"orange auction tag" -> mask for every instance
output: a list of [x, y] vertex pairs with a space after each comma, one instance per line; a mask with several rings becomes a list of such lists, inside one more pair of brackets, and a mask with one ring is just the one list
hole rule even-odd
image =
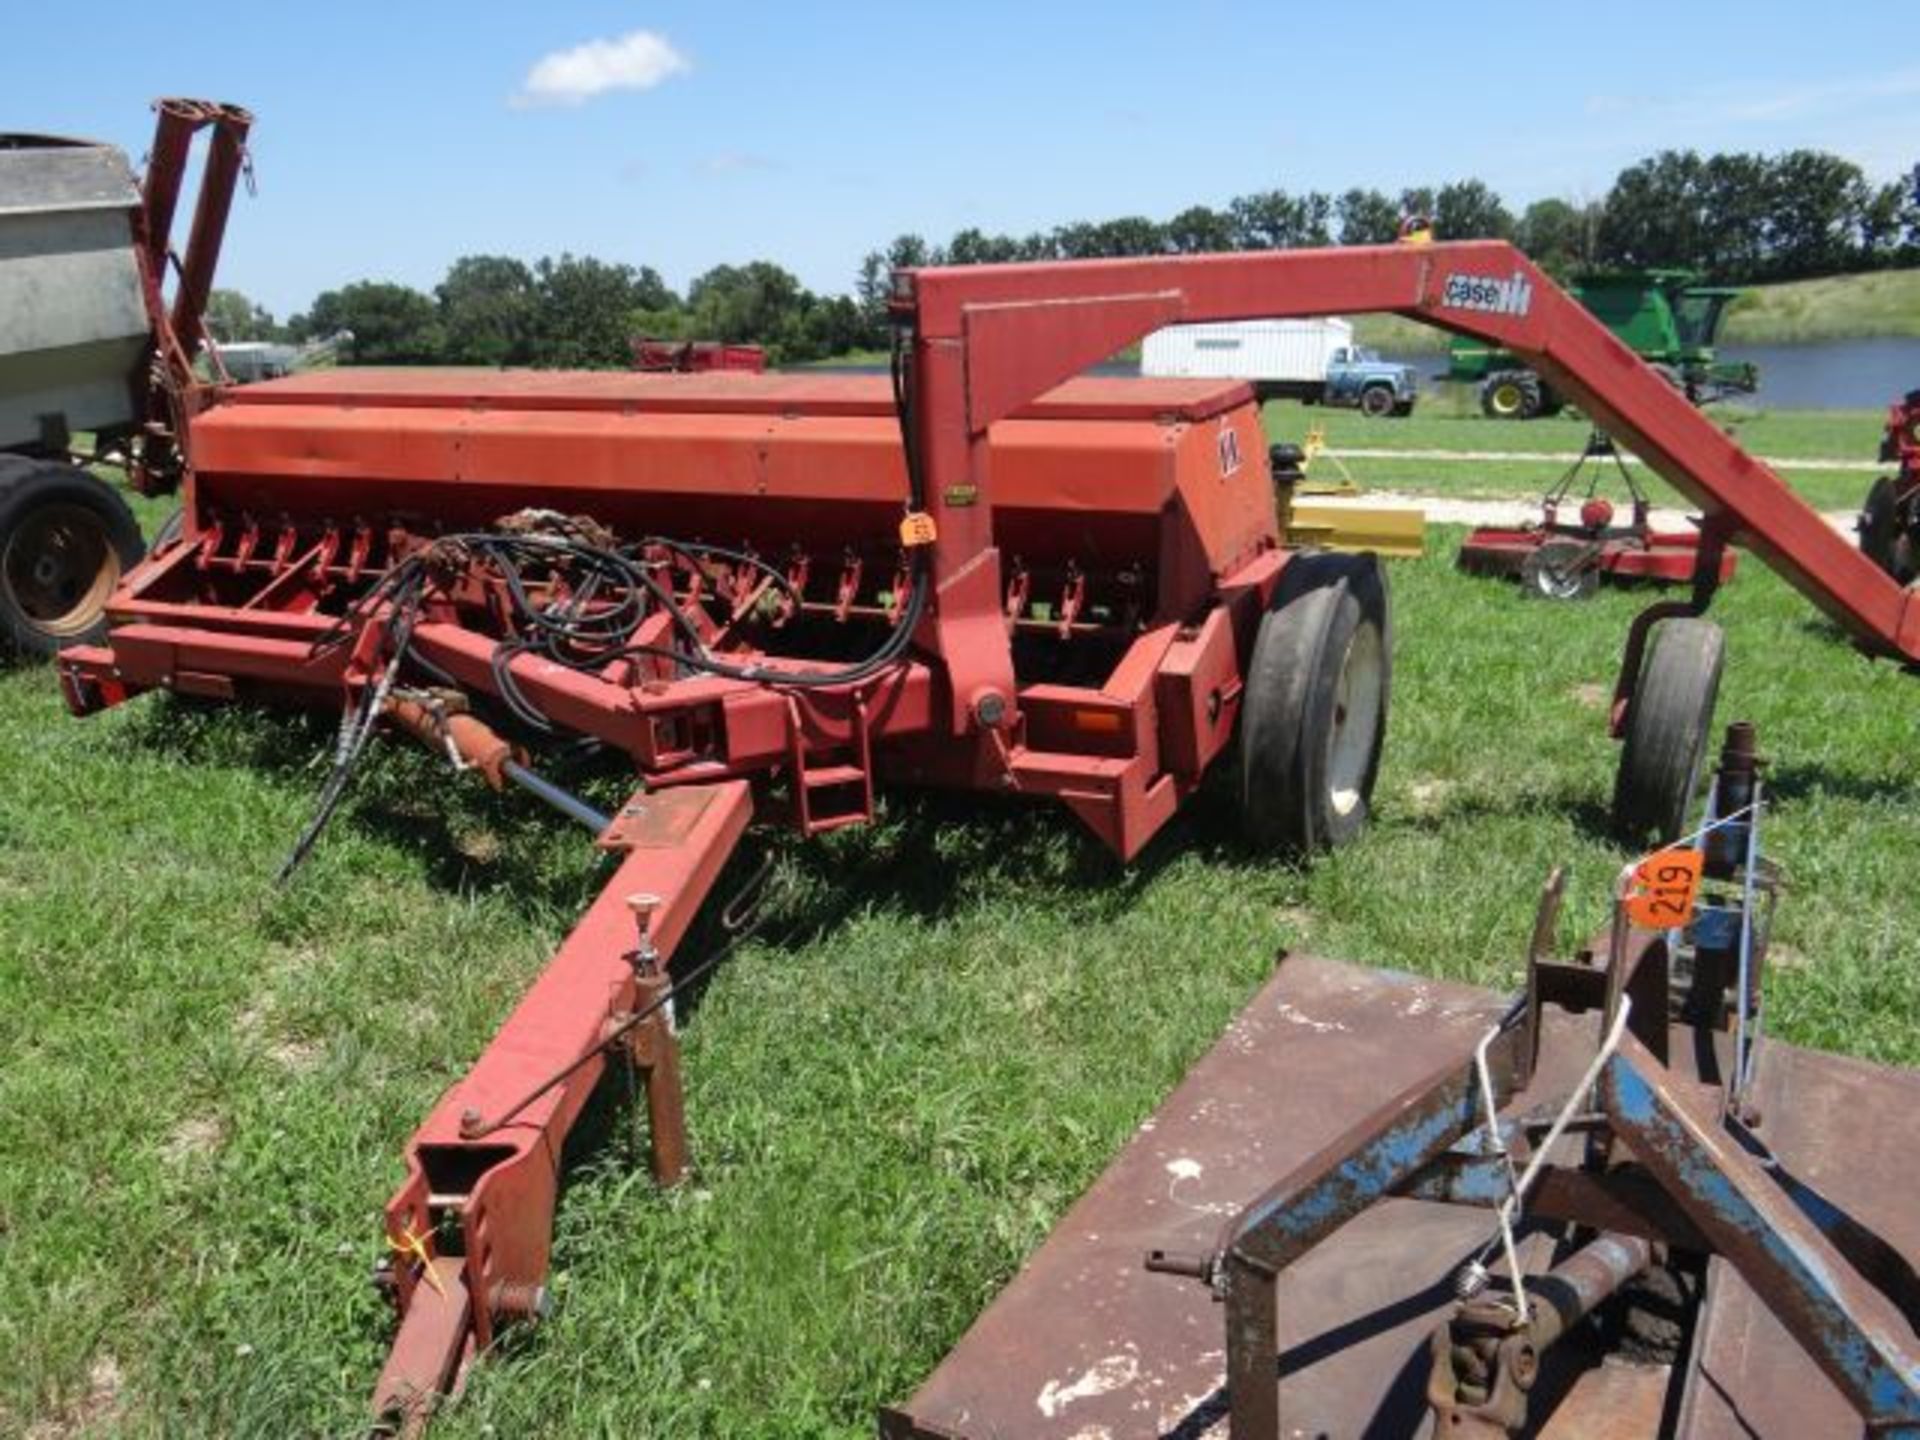
[[910, 548], [932, 544], [936, 538], [936, 526], [932, 516], [924, 512], [912, 512], [903, 518], [899, 527], [902, 545]]
[[1669, 929], [1684, 925], [1689, 921], [1703, 866], [1703, 853], [1698, 849], [1676, 849], [1658, 850], [1637, 863], [1631, 877], [1626, 904], [1627, 917], [1632, 924], [1646, 929]]

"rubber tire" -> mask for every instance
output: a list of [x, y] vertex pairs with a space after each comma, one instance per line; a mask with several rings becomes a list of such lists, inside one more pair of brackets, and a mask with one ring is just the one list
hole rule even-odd
[[[145, 549], [138, 523], [119, 492], [84, 469], [55, 461], [0, 454], [0, 559], [4, 558], [8, 540], [37, 508], [51, 504], [71, 505], [91, 512], [101, 525], [105, 539], [117, 555], [123, 574], [141, 560]], [[48, 658], [65, 645], [98, 642], [106, 633], [104, 606], [85, 630], [55, 635], [45, 630], [16, 604], [7, 585], [0, 580], [0, 649], [28, 658]]]
[[1920, 573], [1920, 561], [1915, 557], [1920, 545], [1915, 538], [1904, 533], [1896, 501], [1896, 489], [1892, 480], [1884, 476], [1877, 479], [1870, 488], [1856, 523], [1860, 549], [1864, 555], [1899, 584], [1907, 585]]
[[[1490, 419], [1530, 420], [1540, 413], [1542, 400], [1539, 380], [1530, 373], [1523, 371], [1504, 371], [1488, 376], [1479, 390], [1482, 413]], [[1518, 398], [1510, 409], [1498, 401], [1507, 386], [1512, 386]]]
[[1705, 758], [1725, 657], [1724, 634], [1718, 625], [1700, 618], [1675, 618], [1657, 624], [1629, 710], [1613, 798], [1612, 823], [1617, 837], [1632, 845], [1667, 843], [1684, 832]]
[[1370, 418], [1382, 418], [1392, 415], [1398, 402], [1391, 386], [1375, 384], [1363, 388], [1358, 399], [1358, 406], [1362, 413]]
[[[1298, 857], [1341, 846], [1356, 838], [1368, 820], [1390, 712], [1391, 676], [1391, 617], [1384, 573], [1376, 556], [1316, 554], [1298, 557], [1288, 566], [1256, 636], [1240, 713], [1241, 813], [1246, 839], [1260, 848]], [[1368, 630], [1379, 647], [1380, 675], [1373, 737], [1360, 779], [1358, 802], [1344, 812], [1334, 804], [1329, 773], [1339, 679], [1351, 647]]]

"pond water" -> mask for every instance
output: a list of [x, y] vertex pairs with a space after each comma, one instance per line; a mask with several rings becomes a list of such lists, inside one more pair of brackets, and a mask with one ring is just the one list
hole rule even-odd
[[1768, 346], [1721, 346], [1720, 353], [1727, 359], [1753, 362], [1759, 367], [1762, 386], [1755, 399], [1768, 407], [1806, 409], [1882, 409], [1912, 389], [1920, 389], [1920, 338], [1872, 338], [1868, 339]]

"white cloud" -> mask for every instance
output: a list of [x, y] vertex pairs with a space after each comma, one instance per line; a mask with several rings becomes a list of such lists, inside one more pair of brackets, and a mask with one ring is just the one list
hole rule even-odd
[[722, 175], [771, 172], [780, 169], [778, 162], [764, 155], [746, 151], [726, 150], [709, 155], [701, 163], [701, 168], [709, 175]]
[[604, 93], [620, 90], [648, 90], [691, 68], [690, 63], [664, 36], [650, 30], [637, 30], [617, 37], [597, 39], [543, 56], [531, 67], [520, 89], [509, 99], [512, 107], [577, 106]]

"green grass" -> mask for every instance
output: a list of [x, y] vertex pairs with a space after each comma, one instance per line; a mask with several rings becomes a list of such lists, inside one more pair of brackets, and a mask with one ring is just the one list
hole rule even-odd
[[1748, 289], [1729, 309], [1722, 337], [1725, 343], [1780, 344], [1880, 336], [1920, 337], [1920, 267], [1781, 283]]
[[[1059, 809], [892, 792], [881, 824], [809, 844], [769, 835], [787, 886], [769, 933], [727, 964], [690, 1018], [686, 1059], [698, 1180], [671, 1197], [652, 1192], [621, 1128], [576, 1164], [559, 1213], [555, 1319], [479, 1369], [443, 1435], [867, 1436], [876, 1404], [905, 1396], [1258, 984], [1280, 946], [1499, 985], [1516, 983], [1535, 889], [1550, 861], [1573, 864], [1572, 931], [1591, 927], [1622, 853], [1599, 835], [1613, 758], [1598, 709], [1635, 596], [1611, 592], [1578, 609], [1524, 603], [1510, 587], [1455, 574], [1446, 531], [1424, 561], [1395, 566], [1395, 705], [1375, 824], [1357, 845], [1304, 871], [1248, 854], [1234, 838], [1230, 786], [1214, 785], [1130, 867], [1114, 862]], [[41, 1422], [124, 1436], [354, 1434], [390, 1329], [364, 1278], [406, 1135], [491, 1033], [604, 874], [577, 833], [523, 802], [453, 779], [412, 748], [384, 746], [299, 882], [276, 892], [270, 877], [311, 806], [329, 722], [148, 698], [83, 723], [65, 717], [46, 669], [0, 672], [0, 741], [11, 759], [0, 807], [0, 1024], [0, 1434]], [[1905, 1064], [1920, 1060], [1920, 906], [1912, 887], [1914, 682], [1860, 657], [1758, 565], [1746, 565], [1720, 602], [1731, 650], [1721, 714], [1759, 722], [1779, 805], [1768, 839], [1789, 880], [1776, 937], [1795, 964], [1772, 979], [1772, 1025], [1795, 1040]], [[561, 771], [605, 801], [623, 792], [617, 773]]]
[[[1266, 406], [1264, 418], [1270, 438], [1299, 440], [1310, 427], [1321, 426], [1331, 447], [1348, 449], [1575, 455], [1586, 441], [1590, 428], [1584, 419], [1566, 414], [1524, 423], [1492, 420], [1443, 403], [1423, 405], [1410, 417], [1375, 420], [1349, 410], [1332, 410], [1279, 400]], [[1885, 415], [1876, 411], [1778, 411], [1720, 405], [1707, 413], [1751, 453], [1787, 462], [1778, 467], [1783, 478], [1818, 508], [1828, 510], [1857, 508], [1872, 477], [1868, 470], [1796, 470], [1793, 459], [1842, 459], [1870, 463], [1876, 454]], [[1372, 488], [1460, 498], [1499, 498], [1539, 495], [1562, 476], [1567, 464], [1558, 462], [1357, 457], [1344, 462], [1358, 483]], [[1678, 493], [1641, 466], [1634, 472], [1658, 504], [1683, 505]], [[1601, 492], [1624, 499], [1624, 487], [1611, 475]], [[1337, 474], [1330, 461], [1322, 460], [1320, 473]]]
[[[1920, 267], [1750, 286], [1729, 308], [1720, 339], [1722, 344], [1791, 344], [1885, 336], [1920, 337]], [[1448, 332], [1391, 314], [1354, 317], [1357, 342], [1396, 353], [1443, 355], [1449, 344]]]

